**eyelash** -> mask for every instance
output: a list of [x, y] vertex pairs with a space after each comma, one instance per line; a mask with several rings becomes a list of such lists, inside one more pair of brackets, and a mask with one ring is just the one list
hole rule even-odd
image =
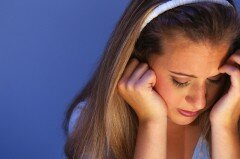
[[[184, 83], [181, 83], [177, 81], [173, 78], [172, 79], [173, 83], [178, 87], [186, 87], [186, 86], [190, 84], [188, 82]], [[209, 80], [214, 84], [218, 84], [221, 80], [223, 78], [221, 78], [217, 80]]]

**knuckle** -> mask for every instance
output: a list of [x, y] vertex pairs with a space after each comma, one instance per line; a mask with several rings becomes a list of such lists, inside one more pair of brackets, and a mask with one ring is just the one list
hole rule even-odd
[[149, 69], [148, 72], [149, 75], [151, 76], [155, 76], [155, 72], [153, 70]]
[[132, 81], [128, 81], [126, 85], [126, 89], [129, 91], [133, 91], [134, 89], [134, 83]]
[[129, 60], [129, 63], [139, 63], [139, 62], [137, 58], [133, 58]]
[[125, 87], [125, 81], [124, 80], [120, 80], [117, 85], [117, 87], [119, 90], [123, 90]]
[[148, 68], [148, 64], [146, 63], [141, 63], [141, 66], [145, 68]]

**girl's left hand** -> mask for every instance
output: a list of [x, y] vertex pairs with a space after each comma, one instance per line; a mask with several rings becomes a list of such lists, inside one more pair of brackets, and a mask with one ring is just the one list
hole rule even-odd
[[237, 50], [235, 53], [230, 56], [225, 65], [224, 65], [218, 70], [222, 73], [226, 73], [230, 76], [231, 84], [229, 89], [227, 93], [221, 97], [213, 107], [210, 113], [210, 119], [211, 125], [214, 125], [226, 127], [235, 127], [237, 126], [240, 115], [240, 50]]

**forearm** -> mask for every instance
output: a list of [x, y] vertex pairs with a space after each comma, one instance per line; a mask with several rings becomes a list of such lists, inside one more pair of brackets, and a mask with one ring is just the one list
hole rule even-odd
[[167, 118], [162, 120], [160, 121], [162, 122], [140, 122], [138, 132], [136, 144], [135, 148], [134, 159], [166, 159], [166, 154], [167, 134]]
[[225, 159], [240, 159], [240, 140], [237, 128], [237, 124], [236, 126], [230, 128], [226, 128], [218, 126], [212, 126], [212, 135], [211, 133], [212, 139], [212, 155], [213, 159], [220, 159], [218, 158]]

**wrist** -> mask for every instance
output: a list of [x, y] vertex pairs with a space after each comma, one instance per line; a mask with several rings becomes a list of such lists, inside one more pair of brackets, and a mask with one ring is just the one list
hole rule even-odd
[[139, 125], [162, 125], [167, 124], [167, 116], [162, 116], [158, 118], [139, 118]]
[[213, 124], [211, 122], [211, 129], [214, 130], [229, 131], [233, 131], [231, 132], [238, 131], [238, 123], [234, 123], [224, 124], [217, 124], [219, 123]]

